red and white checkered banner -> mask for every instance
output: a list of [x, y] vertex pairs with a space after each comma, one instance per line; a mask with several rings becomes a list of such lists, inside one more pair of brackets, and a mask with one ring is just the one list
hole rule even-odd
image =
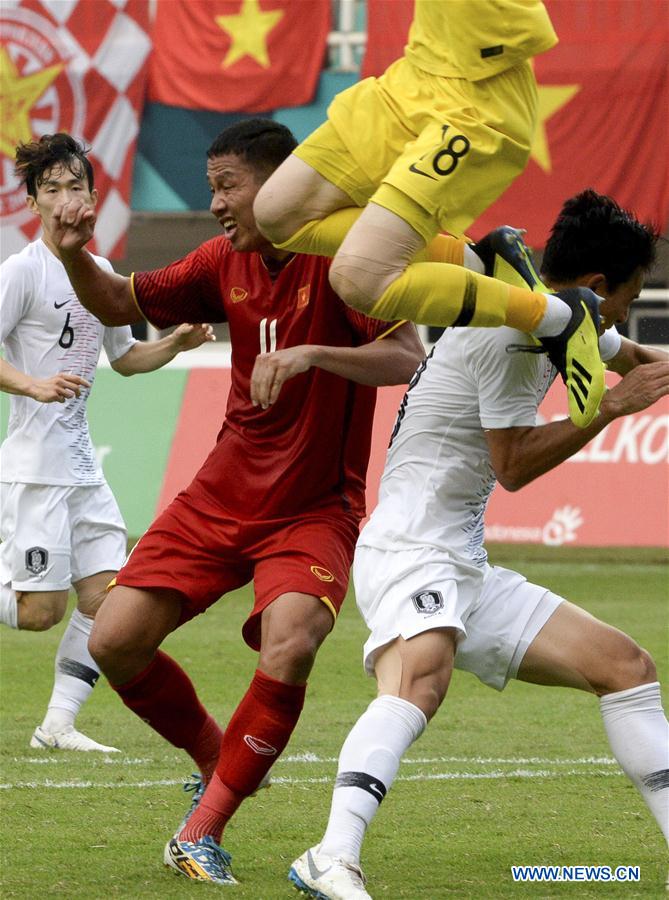
[[145, 94], [148, 56], [152, 47], [149, 32], [149, 0], [4, 0], [0, 7], [0, 101], [3, 107], [0, 137], [0, 211], [2, 215], [1, 258], [18, 251], [39, 232], [39, 220], [26, 209], [24, 189], [13, 174], [15, 146], [58, 131], [68, 132], [91, 148], [90, 159], [95, 169], [95, 185], [100, 195], [95, 239], [89, 249], [110, 258], [122, 256], [130, 214], [131, 177], [140, 117]]

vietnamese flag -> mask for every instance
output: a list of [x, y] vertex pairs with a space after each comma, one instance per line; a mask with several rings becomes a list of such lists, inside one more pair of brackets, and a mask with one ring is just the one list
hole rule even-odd
[[303, 105], [312, 101], [324, 62], [331, 15], [329, 0], [168, 0], [159, 0], [154, 28], [154, 51], [150, 65], [148, 99], [172, 106], [221, 112], [263, 112], [279, 107]]
[[414, 0], [367, 0], [367, 44], [361, 68], [361, 77], [380, 76], [388, 66], [402, 55], [408, 38], [409, 29], [413, 19]]
[[[589, 187], [614, 198], [621, 205], [632, 210], [643, 221], [653, 221], [663, 229], [669, 222], [669, 154], [666, 147], [669, 134], [669, 5], [666, 0], [544, 0], [560, 43], [534, 60], [539, 96], [538, 119], [528, 166], [502, 196], [467, 231], [475, 239], [504, 222], [527, 229], [526, 241], [533, 247], [544, 246], [553, 223], [565, 199]], [[413, 11], [413, 0], [368, 0], [369, 45], [363, 66], [364, 74], [377, 75], [403, 52]]]

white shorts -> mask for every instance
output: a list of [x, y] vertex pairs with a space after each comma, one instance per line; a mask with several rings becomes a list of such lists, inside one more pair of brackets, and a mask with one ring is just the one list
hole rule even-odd
[[72, 583], [102, 571], [118, 571], [126, 557], [127, 533], [119, 508], [108, 485], [59, 486], [3, 482], [0, 486], [0, 536], [3, 542], [0, 546], [0, 582], [20, 591], [44, 591], [67, 590]]
[[516, 674], [526, 649], [563, 599], [540, 586], [530, 583], [519, 573], [498, 567], [487, 566], [483, 569], [451, 560], [435, 548], [401, 551], [384, 551], [360, 545], [355, 554], [353, 572], [357, 605], [371, 633], [363, 649], [363, 663], [368, 674], [373, 674], [377, 652], [401, 635], [405, 640], [435, 628], [455, 628], [460, 634], [454, 667], [473, 673], [485, 684], [501, 691]]

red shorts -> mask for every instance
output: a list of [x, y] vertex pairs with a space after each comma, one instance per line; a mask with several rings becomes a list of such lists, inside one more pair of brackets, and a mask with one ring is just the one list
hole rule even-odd
[[306, 593], [320, 598], [336, 617], [346, 594], [358, 528], [358, 518], [330, 507], [296, 517], [257, 521], [240, 521], [182, 491], [169, 505], [140, 539], [116, 577], [115, 584], [145, 589], [166, 588], [176, 590], [184, 596], [180, 625], [203, 612], [224, 594], [253, 580], [255, 596], [254, 606], [242, 629], [244, 640], [255, 650], [260, 650], [260, 613], [278, 597], [287, 592]]

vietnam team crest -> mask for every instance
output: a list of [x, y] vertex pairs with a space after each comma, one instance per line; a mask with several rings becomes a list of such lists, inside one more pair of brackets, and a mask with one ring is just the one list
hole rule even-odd
[[36, 546], [28, 549], [25, 554], [25, 567], [27, 571], [34, 575], [39, 575], [47, 569], [49, 554], [45, 548]]
[[410, 597], [417, 611], [417, 612], [429, 615], [435, 614], [441, 611], [444, 607], [444, 601], [441, 592], [434, 590], [426, 590], [414, 594]]

